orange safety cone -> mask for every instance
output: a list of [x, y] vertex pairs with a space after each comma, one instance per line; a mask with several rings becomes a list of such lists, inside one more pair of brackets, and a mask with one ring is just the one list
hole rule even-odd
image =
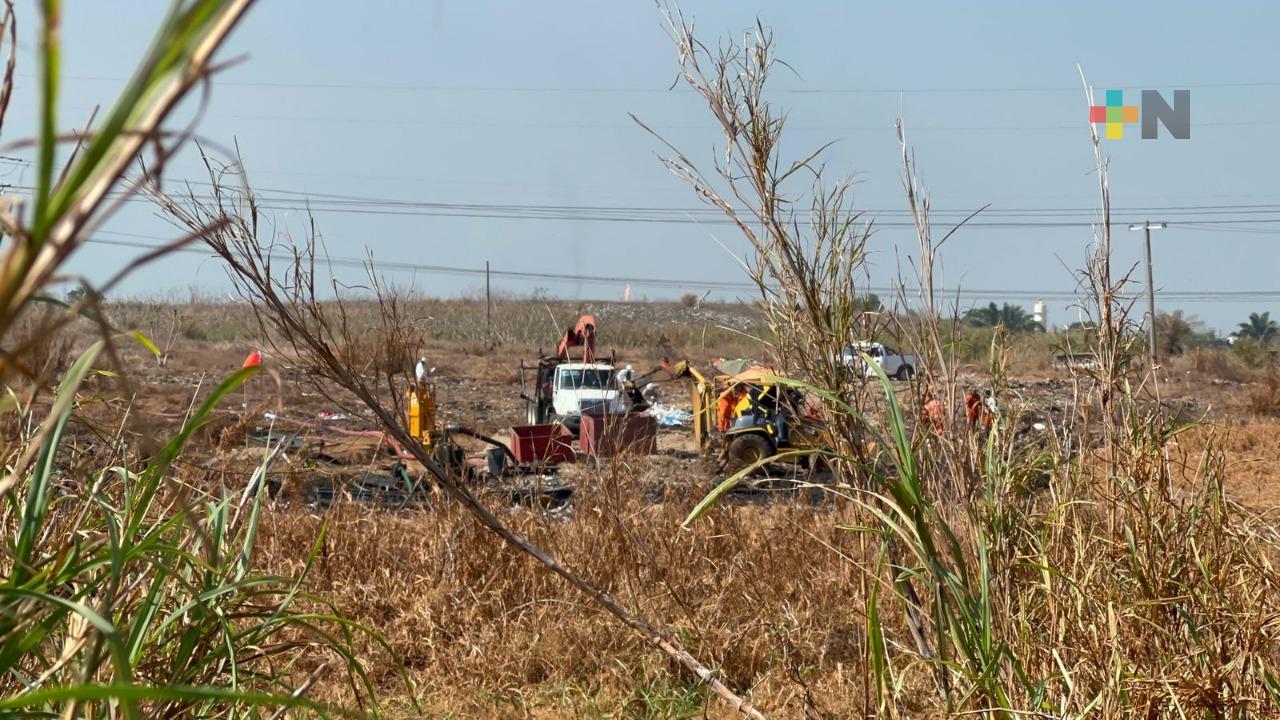
[[242, 369], [253, 367], [257, 367], [261, 365], [262, 359], [260, 353], [255, 350], [247, 356], [242, 365]]

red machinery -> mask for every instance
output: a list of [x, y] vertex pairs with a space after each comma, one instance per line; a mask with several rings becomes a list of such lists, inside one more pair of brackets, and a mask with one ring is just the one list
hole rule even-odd
[[583, 363], [591, 363], [595, 361], [596, 354], [595, 337], [596, 323], [593, 315], [582, 315], [578, 320], [575, 326], [566, 330], [557, 347], [557, 357], [569, 360], [569, 349], [577, 347], [583, 347]]

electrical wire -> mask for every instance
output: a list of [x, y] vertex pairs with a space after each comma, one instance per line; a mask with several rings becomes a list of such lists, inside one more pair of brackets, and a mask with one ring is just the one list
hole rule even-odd
[[[654, 278], [622, 275], [603, 275], [486, 269], [395, 261], [374, 260], [371, 265], [375, 271], [394, 271], [438, 275], [482, 277], [487, 274], [493, 277], [522, 280], [593, 283], [613, 286], [626, 285], [663, 289], [691, 289], [753, 292], [759, 289], [754, 283], [722, 280]], [[1069, 301], [1079, 300], [1081, 296], [1070, 290], [1047, 290], [991, 289], [958, 287], [936, 290], [939, 297], [993, 300], [1018, 300], [1035, 299]], [[1160, 298], [1167, 300], [1210, 302], [1250, 302], [1280, 299], [1280, 291], [1264, 290], [1213, 291], [1203, 290], [1162, 290], [1158, 291]], [[368, 269], [370, 260], [336, 256], [317, 256], [317, 265]], [[87, 241], [92, 244], [153, 250], [162, 245], [137, 241], [94, 238]], [[862, 291], [890, 297], [899, 292], [897, 287], [868, 285]], [[186, 246], [179, 251], [212, 256], [212, 251]], [[288, 262], [293, 259], [292, 255], [270, 254], [270, 259]], [[123, 233], [111, 233], [139, 237], [154, 237]], [[1121, 296], [1120, 300], [1130, 300], [1137, 296]]]

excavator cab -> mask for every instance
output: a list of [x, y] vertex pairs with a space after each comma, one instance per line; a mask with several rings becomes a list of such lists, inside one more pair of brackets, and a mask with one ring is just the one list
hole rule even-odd
[[[726, 474], [732, 474], [786, 451], [813, 451], [831, 447], [831, 438], [825, 424], [805, 415], [803, 411], [804, 398], [799, 391], [776, 382], [764, 382], [751, 386], [745, 408], [724, 435], [722, 458]], [[805, 461], [805, 456], [797, 456], [793, 461]]]

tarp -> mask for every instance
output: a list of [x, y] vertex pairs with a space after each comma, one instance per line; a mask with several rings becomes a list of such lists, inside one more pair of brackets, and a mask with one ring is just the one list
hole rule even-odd
[[658, 404], [654, 404], [646, 410], [647, 414], [655, 418], [659, 426], [668, 427], [675, 427], [687, 425], [692, 422], [692, 413], [688, 410], [678, 407]]
[[743, 383], [756, 385], [769, 384], [773, 382], [772, 378], [783, 375], [776, 370], [760, 365], [755, 365], [746, 368], [732, 376], [732, 381], [736, 383]]
[[733, 376], [743, 372], [752, 367], [761, 365], [757, 361], [747, 358], [740, 358], [729, 360], [722, 359], [713, 366], [716, 370], [726, 375]]

